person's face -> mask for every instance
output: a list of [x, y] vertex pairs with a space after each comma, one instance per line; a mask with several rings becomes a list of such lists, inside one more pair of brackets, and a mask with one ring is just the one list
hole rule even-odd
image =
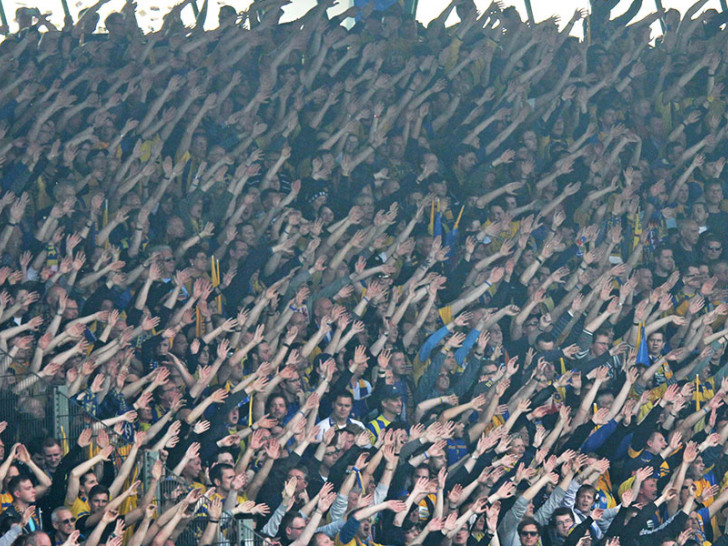
[[371, 197], [363, 196], [358, 199], [356, 204], [361, 208], [363, 214], [363, 218], [368, 221], [371, 221], [374, 215], [375, 209], [374, 205], [374, 201]]
[[722, 253], [723, 248], [721, 243], [718, 241], [708, 240], [704, 246], [704, 253], [707, 260], [712, 261], [719, 259]]
[[95, 513], [99, 511], [104, 509], [107, 504], [108, 504], [109, 500], [108, 494], [104, 493], [100, 493], [91, 498], [89, 501], [90, 508], [92, 513]]
[[653, 276], [651, 270], [644, 268], [637, 271], [636, 276], [637, 281], [636, 288], [639, 292], [652, 290], [653, 284]]
[[331, 445], [326, 448], [322, 462], [325, 467], [330, 468], [340, 459], [343, 450], [333, 445]]
[[324, 226], [330, 225], [335, 219], [333, 211], [328, 207], [324, 206], [319, 209], [319, 217], [322, 222]]
[[470, 534], [468, 529], [465, 526], [458, 531], [453, 539], [452, 543], [458, 546], [462, 546], [468, 543], [468, 539]]
[[404, 156], [405, 146], [404, 141], [401, 136], [395, 136], [389, 140], [389, 150], [390, 156], [394, 159], [400, 159]]
[[705, 471], [705, 465], [701, 456], [699, 455], [695, 460], [690, 466], [690, 468], [692, 475], [697, 477], [698, 479], [702, 477]]
[[191, 154], [198, 158], [204, 158], [207, 152], [207, 140], [204, 136], [196, 135], [192, 140], [191, 144], [190, 149]]
[[490, 206], [490, 220], [494, 223], [502, 221], [505, 215], [505, 211], [501, 206], [497, 205]]
[[575, 505], [578, 510], [583, 513], [589, 513], [594, 503], [594, 494], [590, 491], [582, 491], [577, 497]]
[[492, 364], [487, 364], [482, 368], [482, 373], [480, 374], [488, 380], [491, 380], [496, 374], [498, 372], [498, 368], [496, 365]]
[[594, 339], [592, 346], [592, 351], [597, 357], [602, 355], [609, 350], [609, 337], [605, 335], [597, 335]]
[[17, 500], [24, 503], [29, 504], [36, 502], [36, 490], [31, 480], [22, 480], [19, 485], [17, 490], [13, 493], [13, 497]]
[[302, 381], [300, 375], [296, 374], [295, 376], [289, 379], [285, 379], [283, 383], [283, 387], [284, 391], [292, 395], [299, 393], [302, 389]]
[[96, 485], [98, 484], [97, 476], [93, 473], [89, 473], [82, 477], [82, 481], [80, 485], [80, 489], [83, 496], [87, 496], [89, 491]]
[[444, 393], [449, 389], [450, 385], [450, 376], [448, 371], [442, 370], [436, 379], [435, 388], [439, 391]]
[[286, 415], [287, 411], [285, 399], [281, 397], [276, 397], [271, 403], [270, 407], [270, 411], [271, 417], [278, 420], [283, 419]]
[[574, 523], [572, 516], [567, 514], [563, 514], [565, 515], [556, 516], [555, 521], [555, 526], [557, 534], [562, 538], [567, 536], [570, 530]]
[[260, 343], [257, 347], [257, 354], [260, 362], [264, 362], [269, 361], [272, 357], [272, 351], [270, 345], [265, 341]]
[[19, 470], [16, 465], [11, 465], [8, 470], [7, 474], [2, 483], [3, 488], [7, 490], [8, 485], [11, 479], [19, 475]]
[[651, 501], [655, 500], [657, 497], [657, 481], [654, 477], [650, 477], [645, 480], [641, 485], [639, 493], [642, 496]]
[[501, 328], [497, 325], [495, 325], [489, 329], [491, 346], [495, 347], [496, 346], [502, 344], [503, 340], [503, 334]]
[[675, 263], [673, 254], [672, 250], [663, 250], [659, 255], [656, 261], [657, 265], [664, 271], [668, 272], [672, 272], [675, 267]]
[[509, 450], [509, 454], [514, 454], [518, 456], [522, 456], [525, 451], [525, 443], [522, 438], [516, 437], [511, 443]]
[[232, 247], [230, 250], [230, 255], [233, 259], [238, 260], [244, 260], [249, 254], [250, 247], [243, 241], [238, 240], [234, 242]]
[[519, 533], [519, 536], [522, 546], [536, 546], [539, 541], [539, 533], [537, 528], [535, 524], [530, 524], [524, 526]]
[[693, 221], [688, 221], [683, 227], [680, 232], [681, 237], [684, 241], [690, 245], [695, 245], [698, 241], [700, 233], [698, 224]]
[[173, 275], [175, 268], [175, 260], [171, 251], [171, 250], [166, 249], [161, 251], [157, 259], [157, 263], [160, 267], [163, 278], [169, 278]]
[[667, 442], [665, 438], [660, 432], [652, 434], [646, 445], [652, 453], [658, 453], [667, 447]]
[[679, 188], [676, 198], [676, 201], [680, 204], [684, 205], [688, 203], [689, 197], [689, 189], [687, 185], [684, 185]]
[[62, 451], [60, 445], [56, 445], [48, 446], [43, 447], [43, 452], [44, 460], [46, 467], [53, 471], [57, 468], [60, 463], [62, 456]]
[[406, 374], [406, 361], [404, 353], [400, 352], [395, 352], [392, 356], [390, 362], [390, 366], [395, 375], [402, 376]]
[[474, 152], [469, 152], [463, 156], [459, 156], [461, 166], [465, 172], [469, 172], [473, 169], [477, 162], [477, 158]]
[[216, 480], [215, 486], [222, 492], [226, 494], [232, 489], [232, 483], [235, 477], [235, 473], [234, 469], [227, 468], [222, 470], [220, 480]]
[[230, 425], [235, 425], [238, 423], [239, 419], [239, 408], [236, 406], [228, 412], [227, 417], [227, 424]]
[[176, 396], [179, 391], [179, 387], [175, 384], [169, 381], [165, 385], [160, 386], [160, 400], [163, 406], [168, 407], [172, 402]]
[[664, 337], [662, 333], [658, 332], [651, 335], [648, 340], [648, 350], [651, 355], [657, 355], [661, 353], [665, 345]]
[[316, 301], [314, 308], [314, 316], [316, 320], [320, 322], [324, 316], [328, 315], [331, 311], [333, 307], [333, 303], [327, 298], [323, 298]]
[[52, 525], [56, 531], [65, 537], [69, 536], [75, 529], [75, 525], [76, 519], [70, 510], [63, 509], [56, 514], [57, 520]]
[[183, 357], [185, 354], [189, 346], [186, 336], [180, 334], [175, 336], [173, 342], [171, 352], [179, 357]]
[[403, 404], [400, 396], [395, 398], [387, 398], [382, 401], [382, 408], [386, 411], [395, 415], [399, 415], [402, 411]]
[[536, 134], [532, 131], [526, 131], [523, 136], [523, 144], [529, 151], [534, 152], [536, 151], [538, 147]]
[[723, 199], [723, 192], [722, 188], [720, 184], [712, 184], [707, 188], [706, 193], [707, 201], [718, 204], [720, 204]]
[[168, 219], [167, 228], [167, 234], [170, 238], [174, 239], [178, 239], [183, 237], [185, 233], [185, 229], [184, 224], [181, 218], [175, 216]]
[[235, 461], [231, 453], [229, 452], [219, 452], [217, 458], [217, 463], [226, 464], [227, 464], [234, 466], [235, 465]]
[[78, 304], [76, 301], [69, 298], [63, 313], [63, 318], [66, 320], [75, 320], [79, 315], [79, 311]]
[[202, 459], [198, 456], [189, 460], [183, 469], [184, 475], [192, 479], [198, 479], [202, 469], [201, 460]]
[[294, 468], [289, 471], [287, 477], [287, 481], [296, 478], [296, 494], [300, 493], [307, 487], [308, 483], [306, 477], [302, 471]]
[[335, 418], [342, 421], [348, 419], [352, 408], [352, 400], [347, 397], [340, 396], [336, 398], [334, 405], [334, 412]]

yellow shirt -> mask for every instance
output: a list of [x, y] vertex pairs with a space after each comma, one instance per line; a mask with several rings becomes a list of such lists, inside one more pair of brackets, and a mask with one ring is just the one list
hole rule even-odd
[[86, 515], [90, 513], [90, 507], [86, 498], [78, 496], [70, 506], [66, 505], [70, 510], [75, 518], [79, 518], [81, 516]]

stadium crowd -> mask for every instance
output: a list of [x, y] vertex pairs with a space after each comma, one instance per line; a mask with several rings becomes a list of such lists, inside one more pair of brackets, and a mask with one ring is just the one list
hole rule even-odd
[[[456, 0], [425, 29], [393, 1], [368, 2], [329, 19], [325, 0], [296, 22], [278, 24], [284, 0], [257, 0], [246, 13], [223, 6], [216, 29], [205, 31], [206, 2], [191, 29], [179, 17], [188, 0], [170, 10], [159, 32], [142, 33], [132, 0], [98, 26], [102, 0], [58, 30], [38, 9], [20, 8], [0, 47], [0, 251], [0, 398], [2, 405], [0, 545], [205, 545], [234, 543], [240, 519], [279, 546], [637, 546], [725, 546], [728, 447], [728, 327], [728, 225], [726, 12], [704, 11], [700, 0], [682, 16], [673, 9], [634, 20], [642, 0], [611, 20], [616, 0], [594, 1], [590, 16], [578, 10], [568, 22], [523, 23], [516, 12], [495, 2], [480, 14], [471, 0]], [[56, 388], [83, 407], [85, 425], [62, 439], [42, 424]], [[651, 43], [650, 27], [659, 21], [664, 32]], [[570, 36], [576, 24], [584, 27], [583, 41]], [[452, 12], [461, 22], [445, 27]]]

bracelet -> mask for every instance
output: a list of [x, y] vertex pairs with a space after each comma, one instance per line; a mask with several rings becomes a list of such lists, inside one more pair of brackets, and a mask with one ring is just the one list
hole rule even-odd
[[219, 519], [217, 520], [209, 519], [208, 522], [211, 523], [219, 523], [220, 520]]
[[8, 225], [11, 226], [17, 226], [18, 222], [14, 223], [10, 222], [8, 222]]
[[395, 469], [395, 467], [385, 467], [385, 470], [388, 471], [394, 471]]
[[368, 303], [370, 302], [370, 299], [365, 296], [364, 295], [363, 300]]
[[540, 256], [536, 256], [535, 259], [537, 262], [543, 265], [543, 260]]
[[488, 287], [488, 288], [492, 287], [492, 283], [488, 282], [490, 281], [485, 281], [484, 285], [485, 283]]
[[429, 460], [430, 457], [429, 456], [425, 451], [424, 456], [425, 460]]

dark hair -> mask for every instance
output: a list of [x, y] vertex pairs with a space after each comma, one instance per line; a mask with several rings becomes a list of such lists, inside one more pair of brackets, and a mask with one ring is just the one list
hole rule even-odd
[[333, 400], [335, 401], [339, 398], [341, 397], [348, 398], [352, 401], [352, 404], [354, 402], [354, 398], [353, 394], [349, 391], [345, 390], [343, 390], [335, 394]]
[[555, 343], [556, 341], [555, 337], [551, 333], [547, 332], [541, 332], [536, 338], [535, 342], [536, 344], [540, 342], [545, 343]]
[[91, 489], [88, 496], [89, 502], [93, 498], [98, 495], [104, 494], [110, 497], [109, 489], [105, 485], [98, 484]]
[[80, 477], [80, 483], [82, 484], [86, 481], [86, 477], [90, 475], [96, 476], [94, 471], [92, 470], [90, 470], [86, 472]]
[[272, 406], [273, 401], [279, 398], [283, 399], [286, 405], [286, 409], [288, 406], [288, 404], [285, 398], [282, 394], [278, 393], [275, 393], [270, 396], [266, 402], [266, 412], [269, 413]]
[[551, 520], [554, 525], [557, 517], [560, 516], [569, 515], [572, 519], [573, 522], [575, 519], [571, 508], [565, 507], [559, 507], [553, 512]]
[[517, 532], [519, 536], [525, 526], [531, 525], [535, 525], [540, 536], [541, 532], [541, 527], [537, 521], [533, 518], [528, 516], [522, 518], [517, 527]]
[[234, 470], [233, 466], [227, 463], [218, 463], [213, 466], [210, 470], [209, 476], [211, 481], [215, 486], [215, 480], [222, 480], [222, 471], [225, 469], [229, 469]]
[[19, 490], [21, 483], [27, 481], [31, 481], [31, 479], [28, 475], [24, 474], [20, 474], [11, 478], [8, 484], [8, 492], [15, 498], [15, 492]]
[[655, 258], [659, 258], [662, 254], [664, 251], [668, 251], [673, 252], [673, 248], [665, 244], [657, 247], [654, 254]]
[[41, 447], [43, 449], [47, 447], [51, 447], [58, 446], [60, 447], [60, 442], [56, 439], [52, 437], [48, 437], [43, 440]]

